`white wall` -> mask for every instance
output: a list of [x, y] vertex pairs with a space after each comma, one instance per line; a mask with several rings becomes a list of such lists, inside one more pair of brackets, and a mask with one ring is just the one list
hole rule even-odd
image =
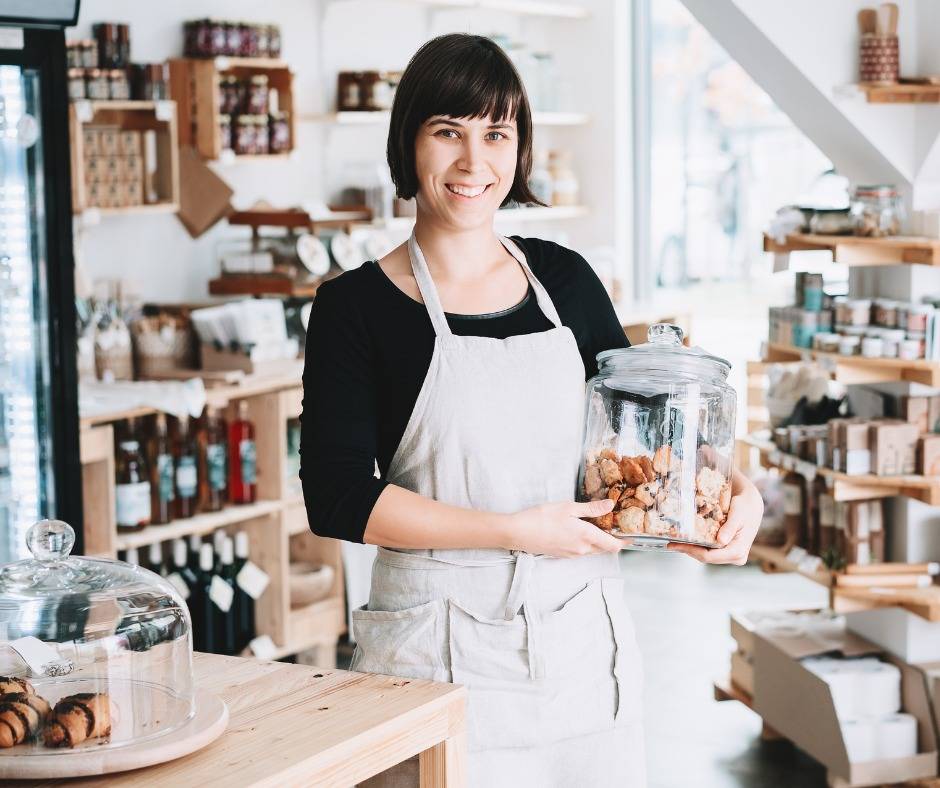
[[[211, 166], [235, 189], [234, 205], [245, 208], [261, 198], [277, 206], [295, 205], [307, 199], [328, 201], [348, 177], [347, 167], [358, 162], [384, 162], [386, 129], [337, 127], [313, 123], [299, 116], [328, 111], [334, 104], [336, 71], [357, 68], [402, 69], [411, 55], [427, 38], [448, 31], [503, 32], [553, 52], [559, 64], [565, 109], [590, 112], [593, 120], [588, 127], [536, 129], [535, 145], [572, 148], [590, 216], [580, 220], [501, 227], [506, 232], [552, 238], [585, 252], [597, 246], [615, 246], [622, 280], [631, 280], [627, 256], [631, 239], [629, 99], [627, 3], [617, 0], [582, 0], [592, 14], [584, 21], [519, 16], [505, 13], [430, 8], [403, 0], [283, 0], [265, 5], [241, 0], [163, 0], [159, 4], [118, 0], [84, 0], [78, 27], [67, 32], [69, 38], [88, 37], [93, 21], [120, 21], [130, 23], [133, 61], [157, 61], [182, 54], [182, 23], [189, 19], [210, 17], [279, 23], [282, 33], [284, 58], [295, 72], [295, 108], [298, 114], [296, 150], [287, 161], [239, 161]], [[123, 277], [149, 301], [206, 300], [208, 280], [217, 275], [216, 248], [225, 241], [244, 233], [221, 223], [194, 242], [174, 216], [104, 217], [99, 225], [78, 229], [77, 253], [88, 279]]]

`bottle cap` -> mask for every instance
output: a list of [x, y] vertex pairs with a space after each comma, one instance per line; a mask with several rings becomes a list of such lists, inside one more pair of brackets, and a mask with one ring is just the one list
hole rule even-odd
[[154, 543], [149, 546], [148, 557], [149, 564], [152, 566], [162, 563], [162, 549], [160, 543]]
[[211, 572], [213, 568], [214, 558], [213, 547], [209, 544], [203, 544], [200, 549], [200, 556], [199, 565], [201, 570], [205, 572]]
[[234, 551], [233, 540], [226, 536], [222, 542], [221, 561], [222, 565], [231, 565], [234, 561]]
[[235, 537], [235, 555], [240, 559], [247, 559], [249, 555], [249, 540], [247, 532], [243, 531], [239, 531]]
[[197, 534], [192, 534], [189, 538], [189, 547], [192, 552], [199, 552], [201, 548], [202, 544], [202, 537]]
[[181, 568], [185, 566], [187, 561], [187, 546], [185, 541], [181, 538], [173, 541], [173, 561], [176, 568]]
[[221, 553], [222, 547], [224, 540], [228, 537], [224, 530], [218, 530], [213, 533], [213, 548], [216, 553]]

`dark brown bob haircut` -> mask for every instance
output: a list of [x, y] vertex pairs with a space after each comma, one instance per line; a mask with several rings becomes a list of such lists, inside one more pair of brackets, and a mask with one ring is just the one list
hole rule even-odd
[[506, 54], [496, 42], [482, 36], [455, 33], [440, 36], [424, 44], [411, 59], [399, 83], [392, 108], [386, 158], [399, 198], [412, 199], [419, 189], [415, 165], [415, 143], [418, 130], [428, 118], [440, 115], [458, 118], [476, 118], [491, 117], [495, 123], [515, 119], [518, 137], [517, 163], [513, 185], [502, 205], [511, 201], [544, 205], [529, 191], [528, 182], [532, 164], [532, 123], [530, 107], [521, 78]]

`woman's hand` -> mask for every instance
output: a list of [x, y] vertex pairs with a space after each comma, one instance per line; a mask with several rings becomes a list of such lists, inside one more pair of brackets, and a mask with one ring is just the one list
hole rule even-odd
[[732, 478], [732, 497], [728, 518], [718, 531], [717, 538], [720, 547], [708, 548], [680, 543], [669, 543], [668, 550], [687, 554], [704, 563], [742, 565], [746, 563], [750, 548], [755, 538], [762, 519], [764, 507], [762, 498], [754, 484], [742, 473], [735, 471]]
[[508, 549], [563, 558], [575, 557], [604, 552], [618, 553], [628, 542], [616, 538], [594, 525], [579, 518], [596, 517], [609, 513], [613, 508], [615, 502], [606, 499], [587, 503], [565, 502], [542, 504], [507, 516]]

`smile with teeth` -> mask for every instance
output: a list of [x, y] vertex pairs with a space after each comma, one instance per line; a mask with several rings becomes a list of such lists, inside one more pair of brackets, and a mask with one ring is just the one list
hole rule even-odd
[[453, 184], [446, 184], [447, 189], [451, 192], [457, 195], [468, 198], [474, 198], [479, 196], [485, 192], [489, 187], [490, 184], [475, 186], [465, 186]]

